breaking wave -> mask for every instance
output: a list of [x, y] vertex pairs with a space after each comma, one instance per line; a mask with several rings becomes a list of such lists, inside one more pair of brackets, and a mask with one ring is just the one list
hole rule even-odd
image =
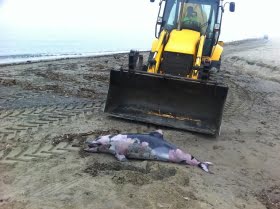
[[5, 64], [23, 62], [34, 61], [49, 60], [66, 58], [85, 57], [90, 56], [107, 55], [119, 53], [123, 53], [128, 52], [127, 50], [125, 51], [112, 51], [102, 52], [82, 53], [71, 53], [51, 54], [42, 53], [34, 54], [22, 54], [4, 55], [0, 55], [0, 64]]

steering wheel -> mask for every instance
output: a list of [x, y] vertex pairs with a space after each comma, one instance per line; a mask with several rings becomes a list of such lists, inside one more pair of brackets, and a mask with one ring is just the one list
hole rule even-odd
[[182, 22], [182, 27], [186, 29], [191, 29], [197, 31], [201, 32], [200, 31], [201, 29], [201, 25], [198, 21], [190, 20], [186, 20]]
[[208, 21], [200, 25], [201, 29], [202, 28], [208, 25], [209, 22]]
[[194, 24], [200, 27], [200, 23], [198, 21], [190, 20], [185, 20], [184, 19], [183, 24]]

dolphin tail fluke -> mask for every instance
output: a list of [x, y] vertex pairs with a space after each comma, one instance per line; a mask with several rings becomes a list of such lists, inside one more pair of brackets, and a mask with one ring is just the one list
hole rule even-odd
[[198, 168], [199, 167], [206, 172], [211, 173], [213, 173], [209, 170], [209, 166], [214, 164], [210, 162], [202, 162], [198, 164]]

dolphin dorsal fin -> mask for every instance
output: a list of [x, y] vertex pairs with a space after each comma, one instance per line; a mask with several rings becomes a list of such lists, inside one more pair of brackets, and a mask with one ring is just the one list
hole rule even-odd
[[163, 131], [159, 129], [159, 130], [154, 131], [149, 133], [149, 135], [156, 137], [163, 140], [164, 139], [163, 136]]

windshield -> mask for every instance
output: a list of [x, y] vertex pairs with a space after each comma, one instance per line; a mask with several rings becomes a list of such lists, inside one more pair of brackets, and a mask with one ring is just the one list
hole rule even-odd
[[163, 18], [163, 27], [168, 30], [171, 30], [177, 27], [178, 16], [179, 12], [179, 1], [177, 0], [170, 0], [168, 1], [167, 1]]
[[[187, 0], [183, 1], [182, 11], [180, 5], [181, 0], [170, 0], [167, 1], [165, 10], [163, 18], [163, 27], [168, 30], [171, 30], [178, 27], [178, 23], [180, 23], [182, 29], [189, 29], [197, 31], [207, 35], [208, 39], [213, 34], [212, 32], [214, 28], [215, 22], [216, 13], [218, 8], [218, 2], [215, 0]], [[181, 11], [181, 15], [179, 15], [180, 13]]]

